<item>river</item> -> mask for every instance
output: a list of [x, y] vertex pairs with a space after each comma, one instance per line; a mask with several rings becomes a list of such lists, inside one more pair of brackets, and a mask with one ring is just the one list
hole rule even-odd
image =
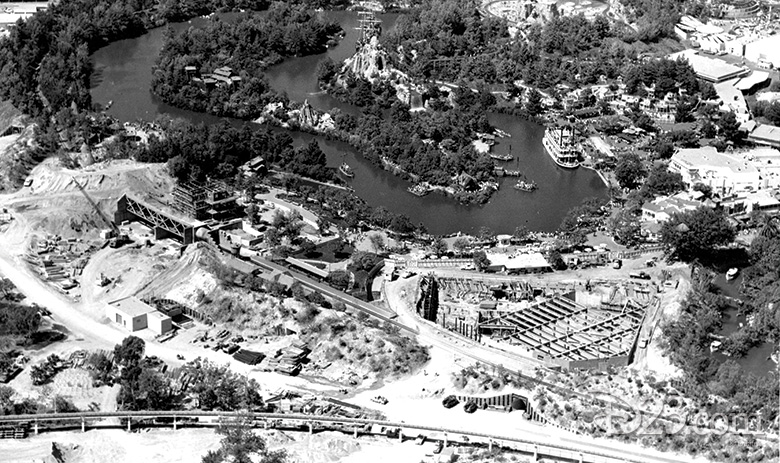
[[[484, 225], [499, 233], [510, 233], [520, 224], [535, 231], [554, 231], [566, 212], [589, 197], [607, 197], [607, 189], [595, 172], [583, 168], [571, 171], [558, 168], [544, 151], [541, 144], [543, 127], [516, 117], [502, 114], [490, 114], [489, 119], [492, 124], [511, 134], [511, 138], [501, 139], [493, 150], [498, 153], [512, 153], [516, 159], [504, 164], [508, 169], [519, 170], [540, 186], [535, 192], [525, 193], [513, 189], [514, 178], [500, 179], [501, 187], [488, 204], [465, 206], [436, 193], [420, 198], [407, 193], [408, 183], [373, 165], [347, 144], [300, 132], [290, 132], [297, 147], [316, 138], [327, 157], [329, 166], [337, 167], [344, 159], [357, 174], [350, 182], [356, 193], [371, 206], [383, 205], [392, 212], [407, 214], [414, 223], [422, 223], [433, 234], [447, 234], [456, 232], [473, 233]], [[114, 101], [107, 113], [121, 121], [153, 120], [160, 114], [185, 118], [193, 122], [211, 124], [223, 119], [216, 117], [175, 108], [163, 103], [150, 92], [152, 67], [163, 43], [165, 28], [157, 28], [137, 38], [115, 42], [95, 52], [92, 57], [95, 70], [91, 90], [93, 101], [102, 105]], [[339, 62], [355, 51], [357, 14], [353, 12], [325, 12], [328, 16], [339, 22], [347, 34], [338, 44], [323, 54], [290, 59], [269, 69], [266, 76], [277, 91], [285, 91], [292, 101], [308, 100], [315, 108], [326, 110], [336, 107], [353, 114], [358, 114], [360, 109], [340, 102], [318, 90], [315, 73], [317, 64], [327, 56]], [[204, 25], [206, 19], [198, 18], [189, 22], [170, 25], [176, 30]], [[398, 14], [379, 15], [385, 30], [392, 28]], [[233, 14], [221, 16], [228, 19], [233, 18]], [[244, 121], [231, 120], [235, 125]]]
[[[773, 343], [766, 342], [749, 350], [745, 356], [733, 358], [745, 371], [760, 376], [764, 376], [778, 367], [769, 357], [775, 347]], [[739, 330], [742, 325], [748, 322], [745, 316], [738, 314], [738, 306], [733, 304], [721, 314], [722, 328], [716, 335], [727, 336]], [[743, 277], [741, 272], [734, 280], [728, 281], [722, 272], [715, 277], [713, 283], [720, 291], [722, 295], [740, 300], [744, 299], [739, 290]], [[721, 362], [730, 358], [719, 351], [711, 354], [717, 360]]]

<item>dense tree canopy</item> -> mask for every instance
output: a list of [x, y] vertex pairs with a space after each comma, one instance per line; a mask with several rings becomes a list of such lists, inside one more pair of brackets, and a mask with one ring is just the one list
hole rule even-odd
[[674, 214], [661, 228], [661, 240], [670, 258], [688, 262], [698, 259], [708, 257], [718, 247], [731, 243], [736, 235], [734, 228], [729, 224], [728, 219], [722, 211], [717, 211], [707, 207], [700, 207], [694, 210]]
[[618, 161], [614, 171], [616, 179], [622, 188], [633, 189], [640, 185], [642, 179], [645, 173], [644, 164], [637, 154], [633, 153], [624, 153]]
[[8, 40], [0, 40], [0, 80], [5, 84], [0, 87], [0, 99], [11, 100], [16, 107], [30, 115], [40, 115], [47, 107], [52, 114], [73, 104], [82, 111], [91, 109], [89, 85], [92, 68], [88, 53], [113, 41], [138, 35], [150, 28], [172, 20], [181, 20], [219, 10], [266, 8], [266, 1], [230, 0], [207, 1], [203, 0], [167, 0], [163, 1], [151, 0], [73, 0], [51, 4], [47, 11], [40, 12], [12, 28]]
[[[293, 5], [283, 2], [274, 2], [266, 14], [249, 14], [234, 22], [227, 22], [216, 18], [202, 28], [190, 28], [177, 35], [168, 34], [153, 73], [152, 90], [166, 102], [175, 106], [222, 116], [245, 118], [257, 117], [266, 104], [283, 100], [270, 87], [263, 74], [264, 69], [288, 56], [300, 56], [324, 52], [329, 39], [341, 30], [340, 26], [309, 10], [304, 5]], [[185, 66], [195, 66], [200, 74], [206, 74], [224, 66], [230, 67], [242, 80], [230, 84], [219, 84], [212, 88], [198, 87], [185, 70]]]

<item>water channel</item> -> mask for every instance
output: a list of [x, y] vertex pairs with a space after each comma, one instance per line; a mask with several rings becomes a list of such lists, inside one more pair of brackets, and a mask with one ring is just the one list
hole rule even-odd
[[[774, 343], [766, 342], [751, 349], [744, 357], [733, 358], [745, 371], [760, 376], [767, 375], [769, 371], [775, 370], [778, 366], [770, 358], [774, 348]], [[744, 315], [739, 315], [737, 304], [733, 304], [722, 313], [722, 327], [718, 336], [728, 336], [737, 331], [748, 321]], [[730, 281], [726, 279], [725, 274], [721, 273], [715, 277], [713, 283], [723, 295], [739, 300], [744, 299], [739, 291], [743, 277], [741, 273], [734, 279]], [[721, 362], [730, 358], [720, 351], [712, 352], [712, 357]]]
[[[408, 193], [409, 183], [373, 165], [347, 144], [299, 132], [290, 132], [297, 147], [316, 138], [327, 157], [329, 166], [337, 167], [344, 159], [357, 174], [350, 182], [356, 193], [371, 206], [382, 205], [394, 212], [407, 214], [414, 223], [423, 223], [432, 234], [445, 234], [457, 232], [474, 233], [483, 225], [498, 233], [510, 233], [521, 224], [532, 230], [554, 231], [567, 211], [589, 197], [606, 197], [608, 191], [595, 172], [584, 169], [569, 171], [558, 168], [545, 153], [541, 144], [543, 127], [516, 117], [500, 114], [490, 114], [489, 119], [492, 124], [511, 134], [511, 138], [501, 139], [494, 149], [498, 154], [513, 153], [515, 160], [504, 164], [506, 168], [523, 172], [526, 178], [534, 181], [540, 186], [534, 193], [515, 191], [512, 186], [516, 180], [511, 178], [500, 179], [501, 187], [488, 204], [465, 206], [438, 194], [432, 194], [419, 198]], [[100, 104], [113, 103], [107, 113], [121, 121], [153, 120], [160, 114], [185, 118], [193, 122], [210, 124], [223, 120], [216, 117], [175, 108], [163, 103], [150, 92], [152, 68], [164, 40], [164, 28], [157, 28], [137, 38], [118, 41], [95, 52], [92, 58], [95, 69], [91, 90], [93, 101]], [[326, 110], [336, 107], [353, 114], [359, 113], [358, 108], [340, 102], [318, 90], [315, 73], [317, 64], [327, 56], [338, 62], [354, 53], [357, 36], [357, 14], [353, 12], [325, 12], [329, 17], [340, 23], [347, 34], [338, 44], [323, 54], [291, 59], [269, 69], [266, 76], [277, 91], [285, 91], [292, 101], [308, 100], [315, 108]], [[199, 18], [188, 22], [170, 25], [177, 30], [204, 25], [206, 20]], [[398, 15], [380, 15], [385, 30], [392, 28]], [[229, 20], [236, 14], [221, 16]], [[244, 121], [229, 120], [236, 125]]]

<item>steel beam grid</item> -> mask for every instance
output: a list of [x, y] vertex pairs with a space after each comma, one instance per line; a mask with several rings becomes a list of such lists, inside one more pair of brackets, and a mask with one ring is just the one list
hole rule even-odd
[[153, 225], [178, 236], [184, 239], [186, 230], [192, 227], [151, 207], [127, 197], [127, 211], [145, 220]]

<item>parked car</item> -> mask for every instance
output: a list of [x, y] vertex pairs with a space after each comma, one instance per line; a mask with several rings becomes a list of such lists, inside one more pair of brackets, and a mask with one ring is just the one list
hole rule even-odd
[[648, 280], [652, 278], [651, 277], [650, 275], [643, 271], [638, 273], [634, 272], [629, 274], [631, 278]]
[[459, 401], [454, 395], [450, 395], [445, 398], [442, 403], [444, 407], [449, 409], [454, 407], [455, 406], [459, 403]]
[[464, 406], [464, 411], [467, 413], [474, 413], [477, 409], [478, 407], [476, 403], [472, 401], [468, 401]]

